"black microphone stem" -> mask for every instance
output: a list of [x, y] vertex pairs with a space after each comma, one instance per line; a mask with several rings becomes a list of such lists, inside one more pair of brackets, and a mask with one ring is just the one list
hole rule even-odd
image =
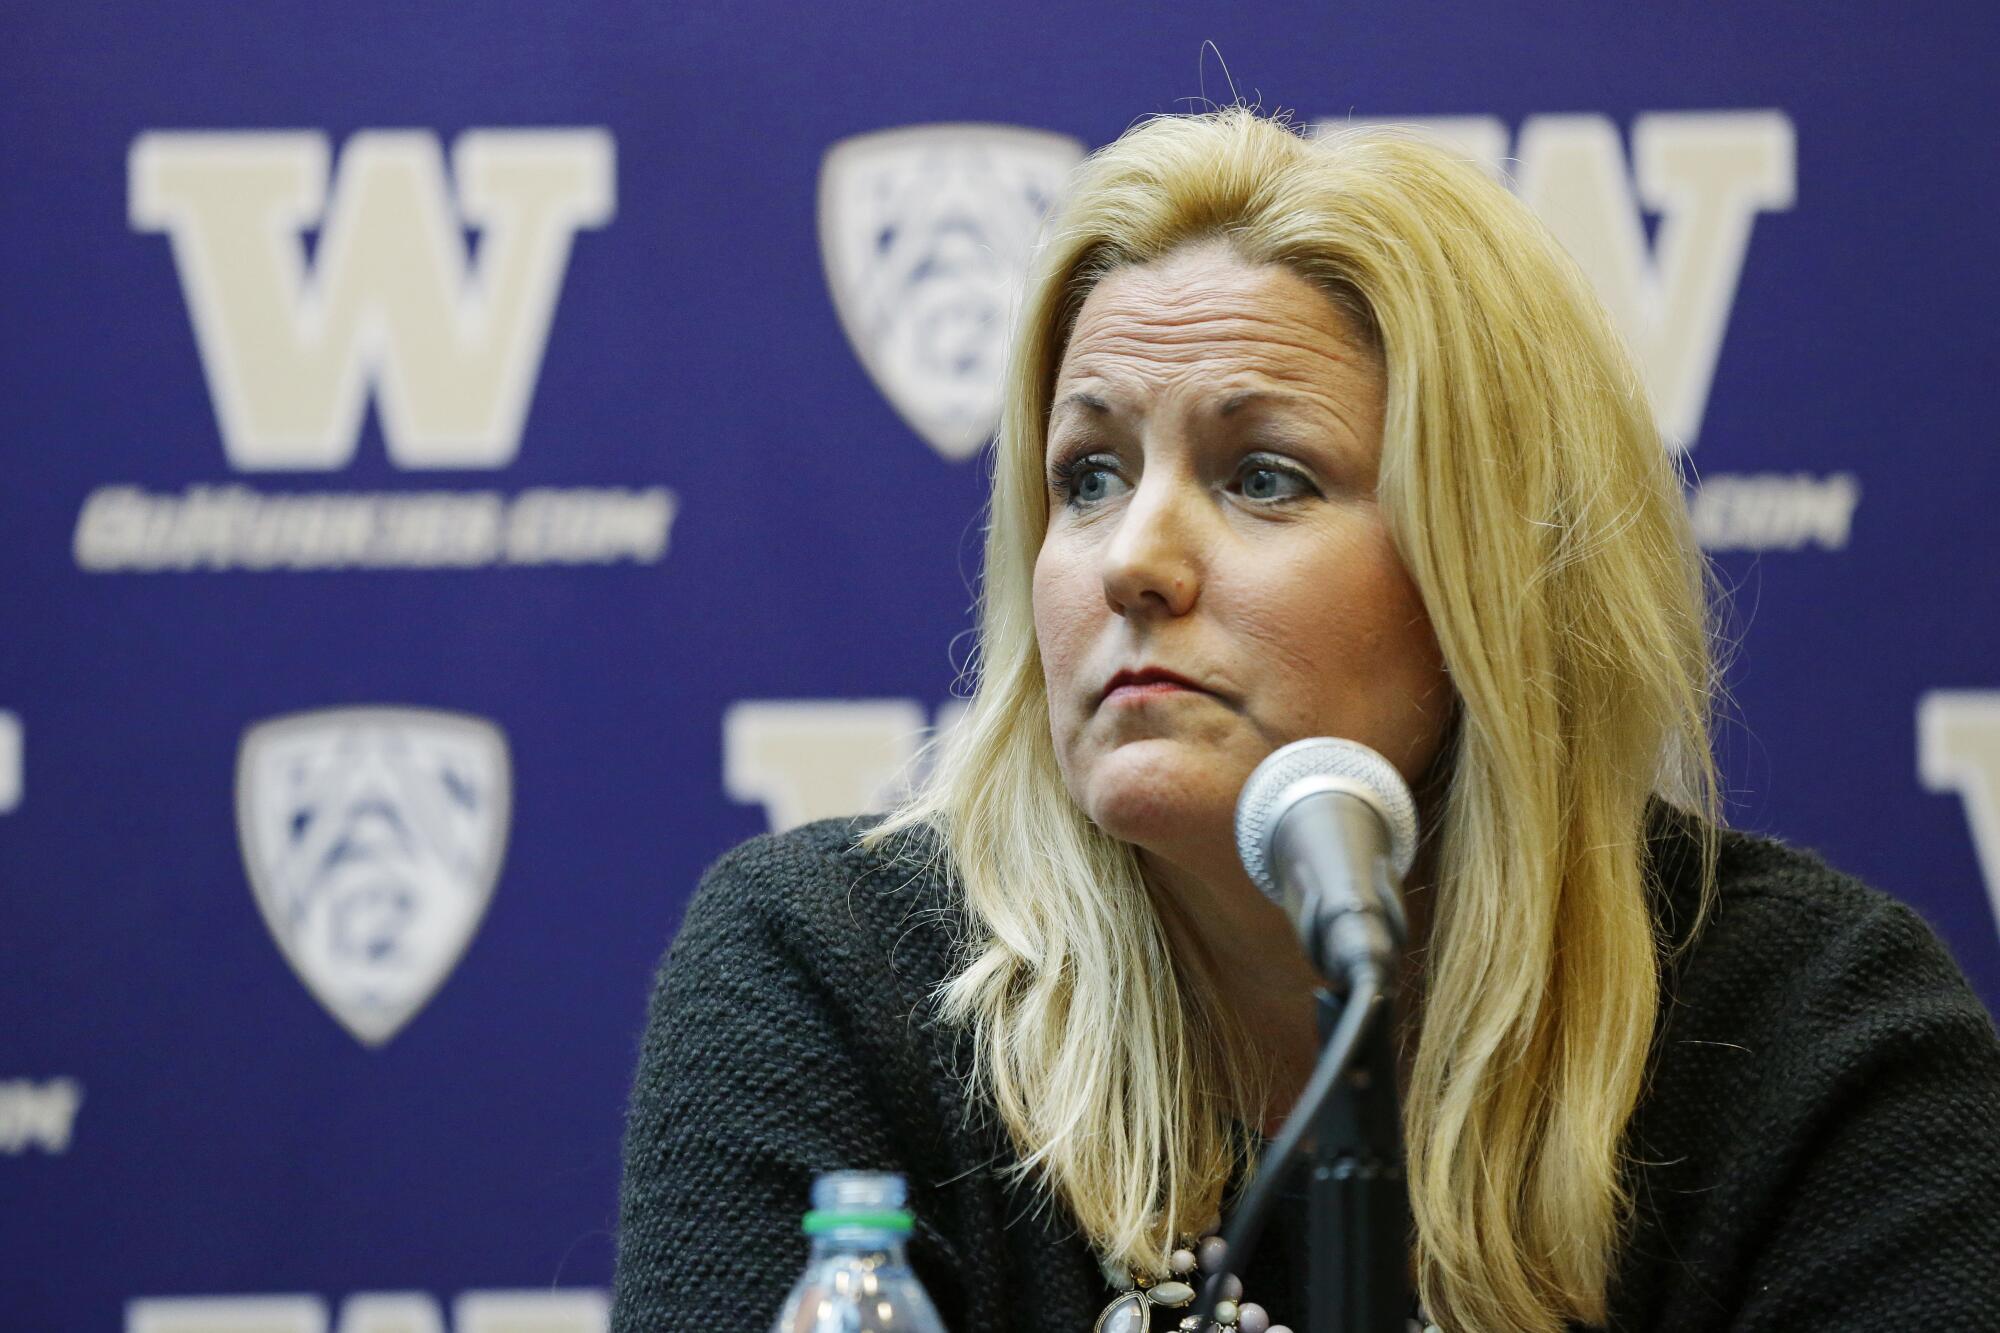
[[[1372, 1021], [1363, 1020], [1357, 1060], [1317, 1111], [1309, 1190], [1308, 1318], [1301, 1333], [1404, 1333], [1412, 1308], [1408, 1258], [1411, 1223], [1403, 1160], [1393, 1023], [1386, 1018], [1391, 1001], [1377, 990], [1364, 994], [1357, 988], [1345, 1008], [1367, 1003]], [[1319, 993], [1321, 1031], [1332, 1037], [1344, 1008], [1324, 990]]]
[[[1321, 1323], [1323, 1306], [1333, 1318], [1340, 1288], [1321, 1285], [1338, 1277], [1321, 1273], [1322, 1256], [1378, 1258], [1382, 1245], [1327, 1243], [1321, 1219], [1337, 1227], [1351, 1210], [1365, 1213], [1372, 1226], [1383, 1221], [1378, 1205], [1382, 1193], [1370, 1170], [1343, 1168], [1328, 1153], [1330, 1130], [1345, 1143], [1349, 1096], [1333, 1096], [1364, 1040], [1373, 1031], [1372, 1045], [1386, 1045], [1392, 1035], [1389, 1024], [1377, 1021], [1387, 1006], [1381, 974], [1363, 968], [1343, 1002], [1320, 990], [1320, 1022], [1325, 1040], [1318, 1064], [1225, 1230], [1225, 1270], [1243, 1273], [1286, 1179], [1299, 1159], [1309, 1130], [1318, 1130], [1312, 1188], [1312, 1310], [1307, 1332], [1376, 1333], [1378, 1329], [1402, 1333], [1401, 1312], [1395, 1325]], [[1386, 1085], [1392, 1134], [1386, 1159], [1397, 1165], [1392, 1183], [1397, 1205], [1407, 1211], [1400, 1167], [1400, 1126], [1396, 1122], [1394, 1064], [1377, 1071], [1361, 1070], [1370, 1089]], [[1210, 1275], [1193, 1310], [1201, 1328], [1208, 1327], [1221, 1296], [1222, 1274]], [[1322, 1208], [1322, 1171], [1331, 1166], [1325, 1181], [1327, 1206]], [[1380, 1118], [1373, 1103], [1366, 1123], [1374, 1126]], [[1406, 1226], [1398, 1228], [1396, 1250], [1402, 1249]], [[1400, 1279], [1393, 1288], [1406, 1290]]]

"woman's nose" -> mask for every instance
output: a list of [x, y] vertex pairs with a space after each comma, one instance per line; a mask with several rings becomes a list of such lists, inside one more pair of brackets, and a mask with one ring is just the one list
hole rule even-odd
[[1183, 615], [1193, 608], [1199, 595], [1200, 581], [1193, 519], [1172, 480], [1146, 476], [1134, 492], [1103, 554], [1103, 579], [1107, 605], [1120, 616]]

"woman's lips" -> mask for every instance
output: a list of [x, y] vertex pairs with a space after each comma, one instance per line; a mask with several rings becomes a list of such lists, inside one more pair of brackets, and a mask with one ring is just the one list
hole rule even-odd
[[1100, 700], [1101, 704], [1136, 704], [1178, 696], [1207, 693], [1201, 687], [1173, 673], [1159, 669], [1119, 672], [1109, 682]]
[[1105, 700], [1107, 704], [1137, 703], [1180, 695], [1191, 695], [1199, 692], [1180, 685], [1164, 682], [1120, 686], [1107, 693]]

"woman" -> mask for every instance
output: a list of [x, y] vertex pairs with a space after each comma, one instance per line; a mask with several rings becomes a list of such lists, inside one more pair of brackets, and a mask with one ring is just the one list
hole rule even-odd
[[[1576, 268], [1507, 192], [1437, 148], [1374, 133], [1309, 141], [1244, 109], [1145, 122], [1084, 165], [1030, 278], [1007, 386], [987, 546], [976, 693], [921, 791], [885, 821], [823, 824], [744, 846], [710, 872], [661, 975], [629, 1121], [615, 1325], [759, 1327], [804, 1262], [796, 1221], [813, 1171], [853, 1166], [906, 1172], [918, 1225], [912, 1257], [954, 1332], [1087, 1329], [1110, 1298], [1202, 1232], [1299, 1092], [1316, 1052], [1310, 973], [1281, 914], [1249, 885], [1230, 834], [1234, 798], [1257, 761], [1293, 738], [1344, 735], [1381, 751], [1417, 789], [1427, 837], [1406, 889], [1413, 928], [1400, 1022], [1414, 1273], [1427, 1315], [1447, 1330], [2000, 1327], [2000, 1055], [1989, 1020], [1931, 934], [1907, 911], [1780, 844], [1718, 832], [1707, 714], [1714, 688], [1702, 574], [1676, 478], [1633, 370]], [[1243, 1326], [1305, 1319], [1296, 1211], [1243, 1273]]]

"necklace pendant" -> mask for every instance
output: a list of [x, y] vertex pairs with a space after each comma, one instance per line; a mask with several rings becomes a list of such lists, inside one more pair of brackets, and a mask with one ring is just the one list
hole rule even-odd
[[1144, 1291], [1136, 1288], [1114, 1298], [1098, 1317], [1093, 1327], [1093, 1333], [1148, 1333], [1150, 1326], [1150, 1304]]

